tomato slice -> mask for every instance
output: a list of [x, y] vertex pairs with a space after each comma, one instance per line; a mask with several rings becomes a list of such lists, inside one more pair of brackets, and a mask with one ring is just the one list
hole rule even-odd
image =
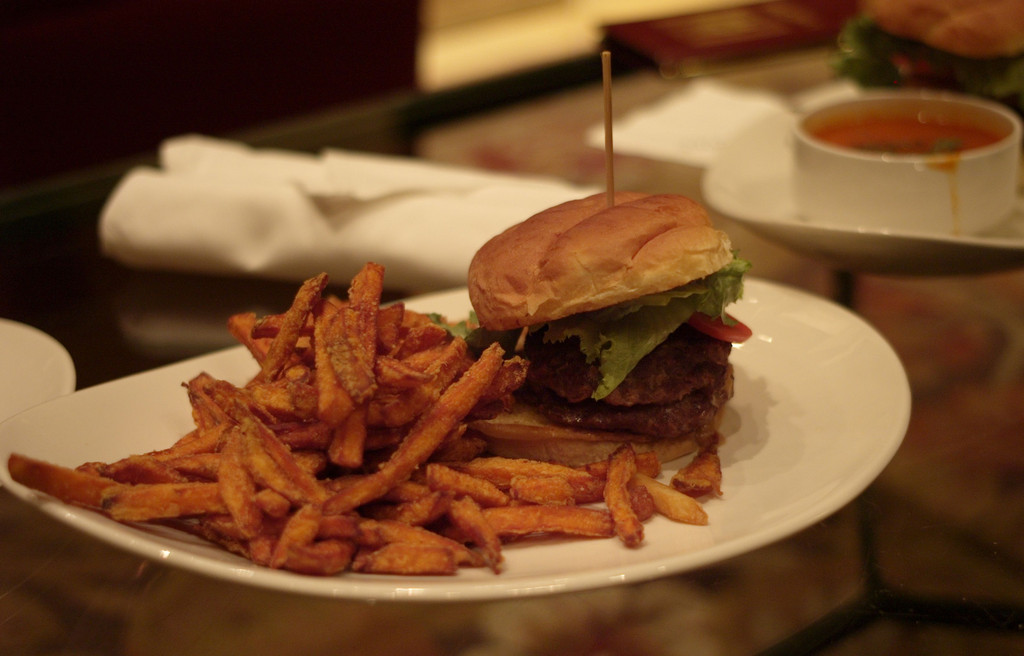
[[752, 331], [748, 326], [729, 315], [732, 325], [726, 324], [721, 317], [711, 317], [702, 313], [694, 313], [688, 321], [691, 326], [701, 332], [719, 340], [735, 343], [741, 343], [752, 337]]

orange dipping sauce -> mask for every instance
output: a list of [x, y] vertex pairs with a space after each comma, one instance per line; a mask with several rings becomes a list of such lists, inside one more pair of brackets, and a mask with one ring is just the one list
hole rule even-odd
[[865, 117], [849, 122], [838, 122], [813, 130], [813, 135], [822, 140], [836, 145], [859, 150], [897, 154], [920, 154], [953, 153], [994, 144], [1001, 139], [1002, 135], [973, 126], [943, 121], [922, 121], [915, 117]]

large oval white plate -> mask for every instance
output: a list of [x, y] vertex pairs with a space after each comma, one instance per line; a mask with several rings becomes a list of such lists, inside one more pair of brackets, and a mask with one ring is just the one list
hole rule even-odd
[[734, 219], [757, 234], [800, 253], [817, 258], [836, 268], [853, 272], [910, 275], [945, 275], [987, 273], [1024, 266], [1024, 208], [1020, 203], [1012, 216], [988, 235], [977, 237], [903, 234], [891, 231], [817, 225], [801, 220], [794, 205], [791, 192], [793, 161], [789, 136], [795, 115], [780, 111], [765, 117], [739, 132], [734, 139], [724, 145], [702, 178], [702, 194], [709, 207]]
[[0, 361], [3, 367], [3, 374], [0, 378], [0, 421], [35, 405], [69, 393], [75, 389], [76, 373], [72, 358], [62, 344], [49, 335], [31, 326], [7, 319], [0, 319]]
[[[910, 414], [910, 392], [905, 372], [892, 349], [868, 324], [844, 308], [810, 294], [752, 279], [734, 313], [754, 328], [754, 337], [733, 352], [737, 389], [723, 424], [724, 497], [706, 502], [710, 525], [703, 527], [681, 525], [659, 517], [647, 523], [645, 544], [630, 550], [614, 539], [531, 542], [506, 547], [507, 568], [500, 574], [469, 568], [452, 577], [397, 577], [345, 574], [324, 579], [262, 568], [175, 530], [117, 524], [96, 513], [58, 503], [10, 481], [5, 462], [12, 451], [70, 466], [93, 460], [108, 460], [167, 446], [190, 428], [190, 413], [181, 383], [202, 370], [240, 384], [256, 371], [246, 351], [234, 348], [80, 391], [24, 413], [0, 425], [0, 476], [15, 494], [74, 527], [131, 552], [172, 565], [237, 582], [305, 594], [353, 598], [437, 601], [494, 598], [576, 590], [641, 581], [704, 566], [778, 540], [825, 518], [854, 498], [881, 472], [901, 443]], [[470, 306], [464, 290], [415, 298], [409, 306], [462, 319]]]

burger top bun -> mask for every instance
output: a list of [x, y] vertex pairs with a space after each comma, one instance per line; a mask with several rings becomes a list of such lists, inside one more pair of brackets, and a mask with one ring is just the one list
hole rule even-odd
[[564, 203], [543, 211], [493, 237], [474, 256], [468, 272], [469, 297], [482, 327], [503, 330], [532, 325], [608, 306], [648, 294], [669, 290], [718, 271], [734, 258], [728, 235], [713, 228], [704, 208], [691, 199], [677, 195], [650, 195], [634, 192], [616, 192], [614, 205], [609, 207], [604, 193]]
[[884, 30], [893, 35], [922, 42], [934, 48], [970, 58], [987, 58], [1019, 55], [1024, 49], [1024, 3], [1019, 0], [864, 0], [862, 7], [865, 14]]

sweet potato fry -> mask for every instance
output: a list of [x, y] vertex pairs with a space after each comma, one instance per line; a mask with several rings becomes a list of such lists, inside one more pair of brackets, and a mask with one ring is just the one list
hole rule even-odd
[[[637, 471], [650, 477], [655, 478], [660, 475], [662, 469], [660, 460], [655, 452], [651, 451], [644, 451], [635, 453], [635, 460]], [[606, 479], [609, 463], [609, 458], [604, 459], [584, 465], [579, 468], [602, 480]]]
[[279, 519], [285, 517], [290, 510], [292, 506], [291, 502], [281, 494], [269, 488], [265, 488], [258, 491], [254, 496], [254, 502], [260, 509], [264, 513], [269, 517]]
[[220, 382], [213, 388], [213, 396], [218, 403], [236, 423], [244, 450], [246, 466], [257, 483], [275, 490], [297, 505], [320, 502], [328, 496], [313, 476], [298, 464], [290, 451], [246, 406], [243, 395], [238, 389], [226, 382]]
[[[372, 426], [395, 427], [405, 426], [417, 420], [464, 369], [468, 350], [464, 340], [451, 340], [442, 347], [431, 351], [429, 359], [424, 362], [421, 370], [429, 376], [429, 380], [415, 387], [390, 390], [377, 394], [369, 405], [368, 424]], [[405, 364], [417, 369], [417, 364], [406, 360]]]
[[496, 344], [487, 349], [462, 377], [451, 385], [427, 413], [423, 415], [388, 461], [384, 463], [378, 471], [361, 479], [351, 486], [327, 500], [324, 505], [324, 512], [328, 514], [345, 513], [382, 496], [393, 486], [409, 477], [418, 466], [426, 461], [447, 435], [466, 415], [489, 384], [500, 367], [503, 353], [500, 346]]
[[366, 418], [367, 411], [365, 405], [361, 405], [354, 408], [343, 422], [334, 429], [327, 451], [328, 460], [340, 466], [353, 469], [362, 466], [367, 435]]
[[261, 365], [265, 361], [272, 339], [258, 338], [253, 335], [257, 320], [255, 313], [248, 312], [231, 315], [227, 322], [228, 331], [240, 344], [244, 345], [257, 363]]
[[344, 540], [328, 539], [305, 544], [293, 544], [288, 546], [283, 568], [304, 574], [326, 576], [334, 575], [346, 569], [350, 564], [356, 549], [352, 542]]
[[359, 550], [352, 563], [352, 569], [357, 572], [377, 574], [416, 575], [452, 575], [457, 571], [458, 565], [452, 551], [440, 546], [400, 543], [392, 543], [375, 550]]
[[[357, 355], [362, 360], [369, 371], [373, 371], [377, 350], [380, 303], [383, 291], [384, 268], [377, 263], [367, 263], [353, 279], [349, 291], [349, 306], [345, 309], [346, 320], [358, 344]], [[360, 402], [366, 399], [360, 398]]]
[[485, 517], [479, 505], [471, 497], [462, 497], [452, 501], [448, 511], [448, 515], [455, 528], [472, 543], [476, 545], [480, 550], [488, 567], [496, 573], [500, 571], [503, 560], [501, 540], [497, 533]]
[[236, 427], [228, 435], [220, 455], [220, 463], [217, 474], [217, 483], [220, 496], [225, 506], [237, 525], [240, 533], [245, 538], [249, 539], [261, 533], [263, 521], [263, 513], [256, 501], [256, 484], [245, 465], [245, 448]]
[[187, 478], [164, 461], [149, 455], [133, 455], [112, 463], [98, 466], [97, 470], [100, 475], [127, 484], [187, 482]]
[[129, 485], [107, 488], [102, 494], [101, 507], [114, 519], [125, 522], [140, 522], [181, 517], [211, 514], [226, 514], [228, 510], [220, 496], [218, 483], [158, 483], [160, 484]]
[[651, 495], [656, 509], [658, 513], [672, 520], [683, 523], [698, 525], [706, 525], [708, 521], [707, 514], [698, 501], [668, 485], [662, 483], [642, 473], [637, 473], [633, 479], [645, 487]]
[[212, 514], [200, 516], [190, 521], [186, 521], [175, 524], [169, 522], [167, 523], [216, 544], [229, 551], [245, 558], [251, 559], [250, 542], [240, 534], [234, 521], [229, 515]]
[[432, 377], [445, 370], [451, 370], [443, 380], [450, 382], [467, 366], [467, 349], [462, 348], [465, 344], [461, 344], [446, 335], [445, 339], [432, 340], [431, 344], [420, 350], [403, 349], [402, 358], [392, 358], [404, 366], [414, 371], [424, 372]]
[[282, 442], [291, 449], [326, 450], [333, 434], [333, 427], [325, 423], [317, 421], [301, 422], [267, 425]]
[[511, 481], [509, 487], [509, 496], [515, 501], [547, 505], [575, 505], [575, 497], [573, 487], [566, 478], [558, 476], [514, 476]]
[[302, 284], [290, 307], [284, 315], [277, 335], [273, 338], [265, 358], [261, 364], [259, 379], [265, 381], [275, 379], [289, 362], [308, 316], [312, 311], [328, 281], [328, 276], [322, 273], [309, 279]]
[[245, 389], [250, 398], [252, 404], [259, 407], [263, 415], [272, 417], [281, 422], [296, 422], [309, 421], [316, 418], [318, 396], [316, 387], [305, 380], [278, 379], [274, 381], [247, 385]]
[[693, 459], [673, 476], [670, 483], [674, 488], [692, 497], [700, 497], [708, 495], [721, 496], [721, 483], [722, 477], [721, 464], [717, 449], [717, 444], [709, 444], [701, 449]]
[[248, 541], [247, 546], [249, 559], [256, 564], [262, 566], [269, 567], [272, 557], [274, 549], [277, 543], [277, 532], [268, 531], [259, 535]]
[[385, 355], [377, 358], [375, 365], [375, 376], [378, 382], [382, 387], [392, 389], [409, 389], [427, 382], [431, 379], [431, 375], [425, 371], [412, 367], [407, 362]]
[[387, 519], [415, 526], [423, 526], [428, 525], [436, 521], [448, 512], [453, 496], [451, 492], [441, 491], [432, 491], [419, 498], [395, 504], [370, 504], [361, 511], [365, 516], [377, 519]]
[[339, 515], [323, 516], [321, 513], [317, 535], [317, 539], [334, 539], [353, 540], [359, 535], [359, 523], [360, 519], [353, 515]]
[[96, 508], [101, 506], [104, 493], [111, 489], [124, 486], [111, 479], [15, 454], [11, 454], [8, 459], [8, 470], [13, 480], [23, 485], [54, 497], [64, 502]]
[[228, 418], [220, 407], [219, 408], [210, 396], [209, 391], [215, 379], [207, 373], [203, 372], [188, 381], [185, 386], [192, 409], [193, 420], [199, 432], [210, 430], [227, 422]]
[[352, 280], [349, 290], [349, 300], [326, 325], [326, 350], [329, 363], [338, 382], [356, 405], [365, 404], [373, 395], [377, 388], [375, 369], [379, 307], [383, 288], [383, 266], [368, 262]]
[[[285, 447], [264, 434], [256, 433], [243, 425], [241, 433], [247, 468], [258, 483], [274, 490], [295, 504], [302, 504], [319, 502], [326, 498], [326, 492], [319, 485], [311, 474], [298, 465]], [[283, 448], [274, 448], [279, 445]]]
[[217, 479], [221, 456], [219, 452], [201, 453], [180, 456], [164, 460], [167, 465], [183, 476], [186, 481], [200, 482], [205, 481], [213, 481]]
[[363, 324], [354, 308], [343, 308], [327, 327], [327, 349], [328, 361], [338, 382], [356, 404], [364, 403], [372, 397], [376, 390], [377, 385], [374, 370], [375, 353], [365, 353], [364, 337], [359, 332]]
[[152, 451], [146, 454], [159, 460], [172, 462], [185, 457], [216, 454], [222, 444], [224, 434], [231, 425], [230, 420], [207, 428], [198, 428], [188, 433], [167, 449]]
[[314, 477], [318, 476], [325, 471], [328, 465], [327, 455], [323, 451], [309, 450], [289, 449], [292, 458], [297, 466]]
[[[448, 332], [444, 328], [433, 323], [427, 319], [425, 323], [421, 323], [407, 328], [398, 349], [392, 355], [400, 360], [405, 359], [416, 353], [425, 351], [434, 346], [442, 344], [449, 338]], [[410, 317], [411, 313], [407, 312], [406, 319]]]
[[648, 490], [634, 479], [627, 484], [630, 497], [630, 503], [634, 513], [640, 522], [645, 522], [657, 513], [653, 498]]
[[301, 507], [289, 518], [281, 532], [270, 559], [269, 566], [273, 568], [281, 568], [288, 562], [291, 550], [311, 545], [318, 534], [320, 521], [322, 513], [317, 506], [310, 504]]
[[514, 477], [556, 477], [565, 479], [573, 489], [574, 498], [577, 504], [590, 503], [601, 500], [603, 495], [604, 481], [591, 475], [585, 471], [557, 464], [524, 459], [500, 457], [495, 456], [477, 458], [467, 462], [450, 464], [457, 470], [488, 480], [501, 489], [508, 489]]
[[457, 564], [465, 566], [478, 567], [484, 564], [482, 556], [471, 550], [461, 543], [424, 528], [389, 520], [380, 520], [366, 519], [360, 521], [358, 534], [355, 541], [358, 545], [375, 549], [391, 543], [401, 543], [444, 548], [454, 554]]
[[512, 393], [525, 382], [528, 365], [527, 361], [520, 357], [515, 356], [505, 360], [491, 385], [484, 393], [473, 411], [474, 418], [489, 418], [509, 409], [512, 402]]
[[392, 487], [381, 499], [393, 503], [404, 503], [418, 500], [431, 494], [435, 490], [421, 482], [410, 480], [406, 480]]
[[[252, 336], [256, 338], [267, 338], [272, 339], [278, 335], [284, 323], [288, 317], [287, 313], [282, 314], [275, 314], [258, 317], [252, 327]], [[308, 316], [306, 320], [299, 329], [299, 338], [297, 345], [312, 332], [312, 324]]]
[[644, 535], [643, 525], [634, 511], [628, 485], [630, 481], [636, 473], [635, 456], [633, 449], [629, 444], [622, 445], [610, 456], [604, 491], [604, 499], [613, 520], [616, 534], [627, 547], [636, 548], [642, 543]]
[[315, 308], [314, 341], [315, 380], [318, 396], [318, 418], [331, 427], [339, 426], [354, 409], [355, 404], [350, 395], [342, 386], [331, 363], [330, 340], [336, 332], [334, 324], [340, 312], [339, 308], [333, 304], [321, 303]]
[[380, 308], [378, 312], [377, 333], [377, 350], [379, 354], [389, 355], [396, 351], [400, 343], [405, 313], [405, 303], [397, 302]]
[[472, 498], [478, 504], [485, 507], [508, 505], [510, 496], [489, 481], [456, 470], [450, 467], [436, 463], [430, 463], [425, 466], [425, 480], [430, 489], [449, 491], [459, 496]]
[[614, 524], [609, 513], [604, 510], [575, 506], [518, 505], [482, 509], [484, 516], [496, 533], [504, 539], [522, 537], [538, 534], [544, 534], [599, 538], [614, 536]]
[[478, 457], [485, 453], [487, 449], [487, 442], [483, 437], [476, 433], [465, 430], [467, 426], [463, 425], [456, 431], [448, 435], [431, 457], [432, 461], [441, 463], [466, 462]]

